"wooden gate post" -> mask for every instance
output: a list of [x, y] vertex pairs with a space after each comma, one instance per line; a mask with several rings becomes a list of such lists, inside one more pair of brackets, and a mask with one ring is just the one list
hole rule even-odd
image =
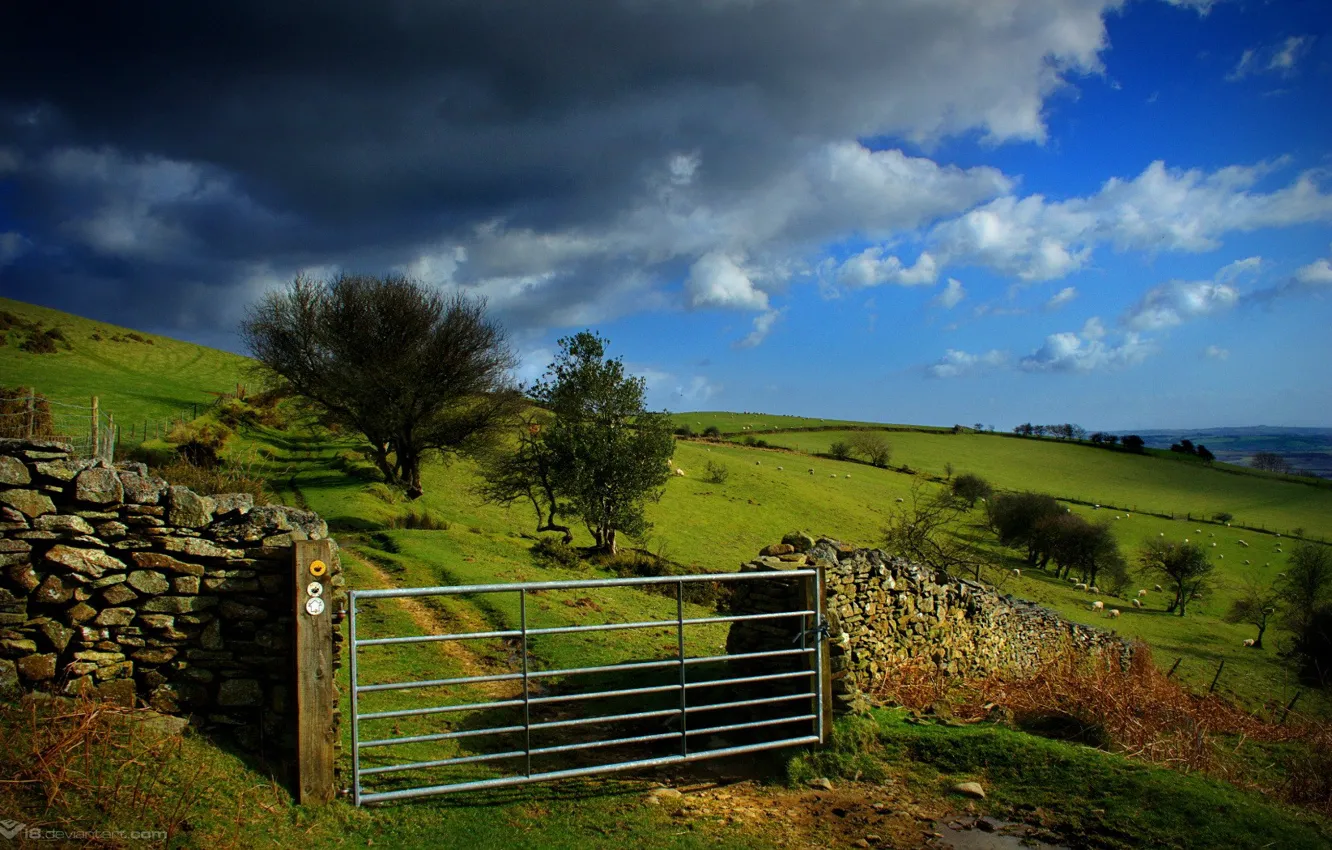
[[328, 803], [334, 799], [335, 697], [333, 658], [333, 615], [331, 575], [334, 554], [331, 540], [323, 540], [295, 542], [294, 575], [294, 599], [296, 679], [297, 769], [298, 802], [303, 805]]

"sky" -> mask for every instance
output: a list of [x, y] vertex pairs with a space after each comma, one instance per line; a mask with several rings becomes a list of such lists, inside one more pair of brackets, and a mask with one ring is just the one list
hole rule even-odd
[[441, 291], [483, 296], [520, 359], [517, 380], [538, 378], [566, 335], [593, 328], [647, 385], [649, 406], [674, 410], [738, 410], [935, 425], [1075, 422], [1093, 430], [1261, 425], [1332, 426], [1332, 6], [1324, 0], [542, 0], [328, 0], [315, 4], [229, 2], [15, 3], [0, 11], [0, 295], [242, 353], [237, 328], [250, 304], [301, 275], [405, 274]]

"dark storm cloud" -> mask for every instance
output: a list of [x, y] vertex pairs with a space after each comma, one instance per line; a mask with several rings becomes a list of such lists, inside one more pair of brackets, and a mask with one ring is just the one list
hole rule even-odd
[[[825, 146], [873, 134], [929, 136], [979, 127], [997, 138], [1040, 138], [1042, 102], [1068, 68], [1094, 69], [1103, 34], [1101, 0], [917, 4], [768, 0], [477, 2], [20, 3], [0, 14], [0, 150], [20, 164], [0, 174], [14, 185], [14, 229], [35, 247], [0, 271], [18, 297], [33, 296], [47, 271], [144, 290], [144, 304], [210, 303], [224, 293], [245, 297], [302, 266], [449, 268], [447, 280], [492, 294], [518, 321], [540, 324], [555, 315], [587, 320], [643, 292], [710, 251], [773, 265], [855, 228], [871, 232], [911, 228], [993, 196], [1008, 184], [989, 169], [938, 175], [928, 160], [877, 162], [903, 208], [883, 209], [835, 184], [842, 159], [820, 155]], [[749, 268], [754, 285], [767, 285], [781, 274]], [[712, 216], [702, 225], [687, 220], [691, 209]], [[465, 259], [447, 260], [462, 245]]]

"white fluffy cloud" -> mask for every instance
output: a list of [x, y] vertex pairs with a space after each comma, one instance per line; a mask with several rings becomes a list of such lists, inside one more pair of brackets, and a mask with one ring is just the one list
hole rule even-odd
[[1127, 333], [1119, 345], [1109, 345], [1098, 338], [1089, 339], [1071, 332], [1064, 332], [1048, 336], [1042, 347], [1018, 362], [1019, 369], [1030, 372], [1077, 372], [1082, 373], [1139, 364], [1156, 350], [1151, 342], [1143, 339], [1136, 333]]
[[1332, 286], [1332, 263], [1329, 259], [1323, 258], [1300, 268], [1295, 274], [1296, 280], [1307, 286], [1313, 287]]
[[1063, 288], [1045, 303], [1045, 309], [1051, 311], [1057, 310], [1069, 303], [1077, 297], [1077, 292], [1076, 288], [1072, 286]]
[[961, 350], [947, 349], [940, 360], [926, 367], [926, 374], [930, 377], [943, 379], [982, 374], [1007, 365], [1009, 360], [1008, 352], [1000, 350], [992, 350], [984, 354], [974, 355]]
[[1244, 50], [1236, 66], [1225, 78], [1230, 81], [1237, 81], [1249, 76], [1269, 73], [1285, 76], [1292, 74], [1298, 63], [1308, 51], [1313, 41], [1313, 36], [1291, 36], [1273, 44]]
[[1211, 359], [1224, 360], [1228, 359], [1230, 354], [1229, 350], [1214, 344], [1206, 347], [1203, 352], [1203, 355]]
[[768, 310], [754, 318], [751, 332], [744, 338], [736, 343], [737, 348], [748, 348], [757, 346], [765, 339], [772, 329], [782, 312], [781, 310]]
[[685, 285], [688, 303], [693, 307], [705, 307], [709, 306], [755, 310], [765, 310], [768, 306], [768, 295], [756, 287], [748, 272], [731, 256], [721, 252], [713, 252], [703, 256], [694, 263]]
[[942, 292], [932, 301], [936, 304], [950, 310], [957, 306], [966, 296], [966, 291], [961, 281], [950, 277]]
[[1136, 331], [1162, 330], [1179, 325], [1186, 321], [1223, 312], [1235, 306], [1239, 300], [1239, 291], [1232, 285], [1207, 281], [1171, 281], [1152, 288], [1126, 312], [1122, 320], [1125, 326]]
[[846, 260], [838, 269], [836, 276], [837, 281], [846, 287], [870, 287], [888, 283], [908, 286], [933, 284], [938, 278], [938, 264], [928, 252], [922, 252], [913, 266], [907, 266], [895, 255], [883, 256], [883, 248], [872, 247]]
[[1281, 161], [1222, 168], [1208, 173], [1199, 169], [1173, 170], [1156, 160], [1134, 179], [1111, 178], [1094, 195], [1051, 202], [1041, 195], [1001, 197], [935, 227], [929, 237], [944, 263], [978, 263], [1025, 280], [1039, 281], [1060, 278], [1087, 265], [1096, 246], [1108, 244], [1119, 250], [1202, 252], [1219, 248], [1224, 234], [1313, 222], [1332, 221], [1332, 194], [1322, 190], [1320, 172], [1306, 171], [1284, 186], [1269, 192], [1253, 191], [1257, 183], [1283, 166]]

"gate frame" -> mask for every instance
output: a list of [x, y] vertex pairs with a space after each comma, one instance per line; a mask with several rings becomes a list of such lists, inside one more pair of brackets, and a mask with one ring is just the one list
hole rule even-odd
[[[831, 735], [832, 715], [826, 601], [822, 564], [790, 570], [676, 576], [461, 585], [418, 588], [351, 590], [347, 592], [350, 661], [351, 795], [355, 805], [469, 790], [501, 787], [684, 763], [792, 746], [825, 744]], [[536, 749], [537, 755], [593, 746], [609, 746], [679, 738], [682, 745], [679, 754], [532, 774], [531, 704], [672, 691], [680, 691], [680, 708], [550, 722], [562, 726], [670, 715], [680, 717], [680, 731]], [[496, 727], [495, 733], [523, 731], [523, 750], [362, 770], [359, 751], [368, 745], [360, 740], [360, 721], [473, 709], [516, 707], [523, 706], [522, 726]], [[357, 600], [518, 592], [520, 628], [483, 632], [391, 637], [362, 640], [357, 637]], [[491, 638], [519, 638], [522, 669], [515, 673], [367, 685], [359, 683], [358, 649], [368, 646]], [[675, 619], [528, 629], [526, 617], [526, 595], [530, 591], [662, 585], [676, 584], [676, 614]], [[676, 659], [533, 672], [528, 669], [528, 637], [535, 635], [668, 627], [674, 625], [678, 634]], [[798, 581], [797, 608], [780, 612], [685, 619], [683, 593], [685, 583], [753, 580]], [[718, 622], [738, 622], [801, 617], [796, 649], [691, 658], [684, 656], [684, 626]], [[522, 682], [522, 699], [389, 712], [359, 713], [359, 694], [381, 690], [420, 688], [504, 680]], [[361, 788], [362, 775], [516, 757], [522, 755], [524, 772], [511, 776], [368, 793]], [[679, 684], [551, 697], [532, 698], [529, 688], [532, 678], [582, 673], [665, 668], [679, 666]], [[795, 655], [810, 657], [809, 670], [688, 683], [686, 671], [690, 664]], [[688, 689], [810, 677], [810, 693], [690, 707], [687, 703]], [[688, 730], [688, 712], [796, 701], [809, 696], [809, 713], [792, 717]], [[689, 753], [688, 735], [703, 732], [719, 732], [799, 722], [814, 721], [810, 734], [781, 740]], [[367, 742], [372, 746], [440, 740], [479, 734], [475, 730], [462, 734], [453, 732]]]

